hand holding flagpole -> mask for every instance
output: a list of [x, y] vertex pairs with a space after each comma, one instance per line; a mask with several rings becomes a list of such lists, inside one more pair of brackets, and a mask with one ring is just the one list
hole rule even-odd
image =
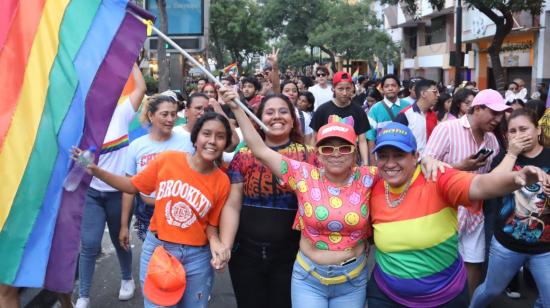
[[[148, 28], [148, 35], [151, 29], [161, 37], [168, 43], [182, 54], [197, 67], [213, 82], [221, 88], [224, 85], [203, 66], [188, 53], [178, 45], [171, 39], [166, 35], [154, 26], [151, 21], [149, 21], [137, 15], [133, 14], [136, 18], [146, 24]], [[247, 114], [249, 116], [266, 132], [269, 130], [265, 124], [258, 119], [254, 113], [250, 110], [240, 101], [238, 97], [235, 97], [233, 101], [239, 105]]]

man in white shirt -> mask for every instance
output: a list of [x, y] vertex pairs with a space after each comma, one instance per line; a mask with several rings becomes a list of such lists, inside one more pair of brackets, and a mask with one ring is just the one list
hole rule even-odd
[[327, 68], [323, 66], [319, 66], [316, 70], [316, 80], [317, 84], [309, 88], [308, 91], [312, 93], [315, 97], [314, 108], [314, 112], [318, 107], [327, 102], [332, 101], [333, 96], [333, 92], [331, 88], [328, 83], [329, 72]]

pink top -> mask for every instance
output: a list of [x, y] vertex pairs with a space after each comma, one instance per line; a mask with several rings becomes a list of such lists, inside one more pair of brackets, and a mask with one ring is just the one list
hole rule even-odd
[[337, 187], [330, 182], [322, 174], [322, 170], [304, 162], [296, 161], [283, 156], [281, 166], [282, 180], [290, 186], [296, 193], [299, 206], [294, 224], [294, 228], [301, 231], [306, 238], [319, 249], [324, 250], [340, 251], [354, 247], [360, 241], [371, 235], [371, 229], [368, 219], [369, 215], [368, 204], [371, 192], [371, 188], [377, 178], [377, 169], [373, 167], [356, 167], [346, 187]]
[[458, 119], [443, 122], [437, 125], [433, 131], [428, 141], [424, 151], [423, 156], [430, 156], [434, 158], [450, 164], [459, 162], [467, 157], [476, 153], [482, 148], [489, 148], [495, 151], [487, 160], [485, 166], [475, 171], [475, 173], [489, 173], [492, 160], [499, 152], [499, 147], [497, 139], [493, 133], [484, 133], [482, 144], [477, 144], [473, 134], [466, 114]]

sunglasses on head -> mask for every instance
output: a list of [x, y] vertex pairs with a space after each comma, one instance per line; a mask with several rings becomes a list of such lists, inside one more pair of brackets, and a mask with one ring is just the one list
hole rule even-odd
[[324, 73], [317, 73], [316, 76], [319, 77], [323, 77], [328, 76]]
[[332, 146], [327, 145], [323, 146], [319, 146], [318, 149], [319, 154], [324, 155], [332, 155], [335, 151], [340, 154], [350, 154], [355, 151], [355, 147], [354, 145], [350, 145]]

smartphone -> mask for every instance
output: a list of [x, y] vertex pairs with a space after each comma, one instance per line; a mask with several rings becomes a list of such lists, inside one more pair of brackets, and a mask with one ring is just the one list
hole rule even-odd
[[474, 159], [476, 159], [481, 156], [485, 157], [485, 159], [489, 157], [495, 151], [492, 149], [486, 148], [482, 148], [474, 155]]

